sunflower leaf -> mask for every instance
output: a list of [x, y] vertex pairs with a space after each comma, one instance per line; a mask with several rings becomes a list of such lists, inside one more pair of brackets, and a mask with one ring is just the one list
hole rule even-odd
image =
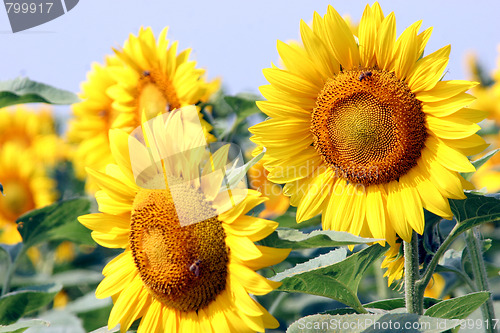
[[11, 263], [15, 261], [21, 250], [23, 245], [20, 241], [19, 243], [13, 244], [12, 245], [6, 244], [0, 244], [0, 251], [5, 253], [5, 254], [9, 259]]
[[[248, 162], [240, 167], [234, 168], [228, 171], [227, 174], [227, 188], [232, 189], [237, 187], [237, 186], [243, 178], [245, 178], [247, 173], [250, 168], [254, 165], [264, 156], [264, 152], [262, 152], [253, 158]], [[221, 191], [226, 189], [226, 187], [221, 187]]]
[[288, 327], [287, 333], [294, 333], [314, 331], [317, 332], [341, 332], [346, 331], [355, 333], [360, 332], [400, 332], [404, 331], [419, 332], [443, 332], [459, 325], [459, 321], [431, 317], [414, 314], [404, 313], [388, 313], [384, 314], [364, 314], [332, 315], [322, 314], [307, 316], [300, 319]]
[[465, 194], [467, 198], [462, 200], [452, 199], [449, 200], [451, 209], [459, 225], [459, 227], [455, 230], [455, 234], [458, 235], [467, 230], [484, 223], [500, 221], [500, 194], [488, 195], [480, 195], [470, 192], [466, 192]]
[[61, 105], [71, 104], [79, 102], [79, 98], [74, 93], [31, 80], [25, 77], [19, 77], [12, 80], [0, 81], [0, 108], [16, 104], [33, 103], [63, 104]]
[[346, 252], [344, 248], [331, 251], [327, 254], [318, 257], [277, 274], [270, 279], [283, 282], [278, 290], [290, 292], [298, 292], [327, 297], [334, 299], [354, 308], [357, 311], [362, 313], [366, 311], [362, 306], [357, 296], [357, 289], [363, 275], [367, 268], [386, 251], [386, 248], [376, 244], [345, 258]]
[[486, 291], [482, 291], [473, 293], [447, 300], [441, 302], [432, 306], [425, 311], [424, 315], [438, 318], [453, 319], [465, 319], [473, 312], [486, 302], [490, 296], [490, 292]]
[[358, 237], [346, 232], [333, 231], [329, 230], [315, 230], [310, 233], [304, 233], [295, 229], [283, 228], [279, 228], [263, 240], [258, 243], [265, 246], [280, 248], [304, 249], [309, 248], [332, 247], [361, 244], [372, 243], [377, 241], [380, 239], [366, 238]]
[[[477, 170], [483, 165], [500, 150], [500, 148], [489, 152], [489, 153], [480, 158], [476, 160], [471, 162], [476, 169]], [[461, 173], [462, 177], [464, 177], [469, 182], [475, 172], [470, 172], [468, 173]]]
[[47, 327], [51, 324], [50, 323], [46, 321], [38, 319], [32, 319], [30, 320], [26, 320], [20, 321], [10, 325], [4, 326], [0, 326], [0, 333], [8, 333], [6, 332], [14, 333], [18, 333], [23, 332], [29, 328], [43, 326]]
[[49, 304], [53, 299], [57, 293], [61, 290], [62, 286], [57, 284], [51, 284], [47, 285], [32, 287], [5, 294], [4, 296], [0, 297], [0, 325], [8, 325], [13, 323], [25, 315], [35, 311]]
[[89, 213], [90, 209], [90, 201], [85, 198], [79, 198], [58, 202], [53, 204], [39, 209], [28, 212], [17, 219], [18, 229], [23, 239], [25, 249], [45, 241], [54, 240], [67, 240], [75, 242], [79, 244], [95, 245], [90, 235], [90, 231], [77, 221], [78, 216]]

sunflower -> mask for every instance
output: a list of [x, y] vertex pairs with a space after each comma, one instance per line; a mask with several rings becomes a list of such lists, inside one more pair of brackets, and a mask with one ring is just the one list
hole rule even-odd
[[480, 128], [476, 123], [485, 117], [485, 113], [466, 107], [474, 98], [465, 92], [477, 83], [466, 81], [440, 81], [449, 59], [450, 46], [446, 46], [428, 55], [423, 56], [425, 46], [431, 34], [430, 28], [419, 33], [421, 21], [412, 24], [396, 40], [396, 26], [394, 13], [384, 16], [379, 3], [366, 7], [360, 22], [358, 37], [354, 37], [349, 27], [331, 5], [325, 17], [315, 13], [311, 27], [302, 21], [300, 27], [303, 47], [293, 47], [278, 41], [278, 51], [286, 68], [272, 67], [263, 71], [270, 85], [261, 86], [261, 92], [267, 100], [258, 102], [258, 107], [271, 118], [249, 129], [254, 135], [251, 140], [267, 149], [263, 164], [270, 172], [268, 178], [275, 183], [285, 183], [284, 192], [291, 197], [290, 202], [297, 207], [297, 221], [302, 222], [322, 212], [322, 228], [349, 232], [356, 235], [383, 239], [395, 246], [397, 234], [405, 241], [411, 240], [413, 230], [422, 235], [424, 228], [424, 208], [444, 218], [452, 219], [448, 198], [465, 199], [463, 188], [470, 185], [458, 173], [475, 171], [467, 157], [484, 149], [484, 142], [475, 132]]
[[259, 215], [259, 217], [266, 218], [270, 218], [283, 215], [287, 210], [289, 206], [289, 198], [283, 194], [282, 189], [279, 185], [270, 182], [267, 178], [268, 171], [264, 168], [262, 160], [260, 160], [248, 170], [248, 175], [250, 187], [257, 190], [270, 199], [264, 203], [265, 208]]
[[101, 189], [95, 194], [101, 213], [82, 216], [79, 221], [93, 231], [92, 236], [97, 243], [109, 248], [124, 248], [124, 252], [110, 262], [103, 270], [104, 279], [95, 291], [98, 298], [112, 297], [114, 305], [107, 324], [111, 328], [119, 324], [124, 333], [135, 319], [142, 318], [137, 332], [192, 332], [263, 331], [268, 327], [277, 327], [278, 323], [266, 310], [251, 298], [248, 294], [260, 295], [268, 293], [279, 285], [258, 275], [255, 270], [281, 262], [290, 251], [254, 245], [254, 241], [264, 238], [277, 227], [277, 223], [259, 218], [245, 215], [251, 209], [266, 200], [257, 191], [225, 187], [225, 169], [235, 165], [227, 160], [229, 149], [227, 145], [207, 154], [205, 138], [195, 107], [176, 110], [143, 123], [141, 128], [129, 135], [124, 130], [110, 130], [111, 151], [117, 163], [108, 165], [105, 173], [88, 169]]
[[387, 269], [383, 276], [388, 278], [388, 284], [390, 287], [395, 280], [399, 280], [403, 277], [404, 271], [404, 257], [403, 248], [401, 245], [401, 240], [398, 241], [392, 246], [388, 250], [385, 254], [385, 257], [380, 267]]
[[25, 149], [20, 149], [18, 144], [11, 142], [2, 143], [0, 150], [0, 182], [3, 187], [3, 191], [4, 195], [0, 195], [0, 243], [14, 244], [23, 240], [17, 229], [16, 219], [30, 210], [48, 205], [54, 202], [56, 198], [55, 185], [54, 181], [47, 176], [43, 168], [36, 162], [36, 158], [31, 150]]
[[74, 118], [69, 121], [69, 126], [67, 135], [70, 142], [78, 144], [73, 154], [73, 163], [76, 175], [83, 180], [86, 176], [85, 167], [90, 167], [96, 169], [101, 169], [113, 161], [110, 155], [108, 133], [116, 116], [117, 112], [112, 109], [111, 105], [113, 101], [106, 93], [107, 89], [116, 83], [109, 73], [108, 67], [121, 63], [116, 57], [108, 56], [106, 58], [104, 66], [93, 62], [91, 71], [87, 75], [87, 81], [82, 83], [80, 97], [82, 102], [71, 105]]
[[29, 149], [32, 153], [34, 158], [48, 166], [51, 166], [67, 157], [67, 151], [65, 145], [61, 137], [58, 136], [54, 119], [52, 115], [51, 109], [46, 106], [35, 109], [22, 105], [17, 105], [13, 107], [0, 109], [0, 146], [3, 146], [6, 142], [15, 143], [21, 149]]
[[[121, 49], [115, 49], [115, 55], [107, 57], [105, 66], [94, 64], [86, 82], [82, 85], [81, 102], [73, 106], [74, 119], [70, 125], [69, 138], [79, 146], [75, 155], [76, 170], [82, 179], [85, 175], [85, 167], [101, 170], [112, 161], [109, 148], [108, 130], [112, 128], [121, 128], [129, 133], [140, 124], [142, 112], [146, 110], [146, 119], [183, 106], [206, 101], [220, 86], [219, 80], [207, 82], [203, 77], [205, 70], [196, 68], [196, 62], [188, 60], [191, 50], [187, 49], [177, 54], [177, 42], [171, 43], [166, 37], [168, 28], [164, 29], [156, 41], [151, 28], [141, 28], [137, 37], [132, 34]], [[213, 139], [209, 134], [212, 127], [202, 119], [206, 135]], [[91, 182], [87, 188], [94, 188]]]

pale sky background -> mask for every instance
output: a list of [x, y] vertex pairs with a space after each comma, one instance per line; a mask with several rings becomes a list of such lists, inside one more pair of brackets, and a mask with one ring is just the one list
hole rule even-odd
[[[299, 39], [299, 20], [304, 19], [307, 23], [312, 19], [314, 10], [322, 15], [326, 12], [328, 4], [332, 4], [341, 15], [349, 14], [354, 21], [358, 22], [367, 2], [354, 0], [325, 1], [321, 0], [186, 1], [116, 0], [80, 0], [77, 6], [66, 14], [50, 22], [23, 32], [12, 34], [5, 10], [0, 7], [0, 80], [10, 79], [20, 75], [75, 92], [79, 91], [80, 83], [85, 80], [91, 63], [95, 61], [102, 63], [104, 55], [112, 53], [111, 47], [120, 47], [131, 32], [137, 34], [140, 26], [151, 26], [156, 36], [165, 26], [170, 26], [168, 38], [179, 41], [180, 49], [193, 48], [192, 58], [198, 61], [198, 66], [207, 69], [209, 78], [221, 77], [228, 93], [249, 92], [258, 93], [258, 87], [266, 83], [261, 70], [270, 66], [271, 62], [278, 63], [276, 40]], [[426, 49], [427, 54], [450, 43], [452, 48], [446, 79], [466, 79], [465, 56], [468, 51], [475, 51], [489, 71], [495, 68], [500, 40], [500, 1], [442, 0], [424, 0], [414, 1], [380, 0], [385, 15], [395, 11], [398, 35], [413, 22], [423, 19], [422, 30], [430, 26], [435, 27]]]

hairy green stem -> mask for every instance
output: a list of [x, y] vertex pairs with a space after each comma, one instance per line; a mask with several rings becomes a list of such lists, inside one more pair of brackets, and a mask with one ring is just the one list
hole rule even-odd
[[375, 267], [374, 272], [376, 283], [378, 298], [381, 300], [389, 298], [387, 282], [383, 275], [383, 271], [380, 268], [382, 263], [382, 259], [380, 258], [379, 258], [372, 267]]
[[[476, 226], [475, 228], [465, 231], [465, 237], [472, 268], [472, 270], [474, 281], [477, 287], [477, 291], [489, 291], [489, 285], [482, 251], [482, 247], [479, 238], [479, 232]], [[487, 332], [494, 332], [498, 331], [494, 327], [493, 318], [495, 318], [493, 303], [491, 297], [481, 306], [481, 310], [484, 322], [488, 323], [485, 328]]]
[[404, 269], [405, 301], [407, 312], [422, 315], [423, 313], [423, 297], [421, 297], [417, 291], [417, 287], [416, 283], [419, 278], [419, 267], [418, 244], [418, 237], [415, 231], [413, 231], [411, 242], [404, 242]]
[[19, 253], [15, 256], [13, 261], [11, 261], [9, 256], [7, 272], [3, 283], [1, 295], [2, 296], [8, 293], [10, 289], [10, 283], [17, 268], [18, 263], [18, 259], [21, 257], [24, 252], [24, 245], [23, 245]]
[[416, 284], [417, 297], [423, 298], [424, 292], [426, 287], [429, 283], [434, 273], [440, 259], [444, 253], [454, 240], [461, 234], [456, 232], [459, 227], [458, 223], [451, 231], [447, 237], [443, 242], [436, 252], [427, 266], [420, 280], [417, 281]]

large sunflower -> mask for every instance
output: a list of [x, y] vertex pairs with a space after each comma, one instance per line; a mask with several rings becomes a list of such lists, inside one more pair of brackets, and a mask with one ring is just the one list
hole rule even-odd
[[[74, 119], [69, 130], [69, 139], [79, 144], [75, 159], [76, 168], [79, 175], [83, 178], [85, 167], [101, 170], [108, 164], [112, 162], [109, 149], [108, 132], [109, 128], [120, 128], [130, 132], [140, 124], [142, 114], [145, 110], [147, 119], [173, 109], [207, 100], [219, 87], [219, 80], [208, 82], [204, 79], [205, 70], [196, 68], [196, 62], [189, 60], [191, 50], [187, 49], [177, 54], [177, 42], [170, 43], [166, 36], [167, 28], [162, 31], [156, 41], [151, 28], [141, 28], [137, 37], [131, 34], [122, 48], [114, 50], [116, 55], [107, 57], [105, 66], [94, 64], [87, 81], [82, 85], [81, 102], [73, 106]], [[202, 120], [206, 133], [211, 130], [210, 124]]]
[[36, 163], [36, 158], [31, 150], [27, 149], [20, 149], [19, 144], [12, 142], [5, 142], [0, 148], [0, 182], [3, 187], [3, 191], [4, 195], [0, 195], [0, 243], [14, 244], [23, 240], [17, 229], [16, 219], [24, 213], [36, 208], [40, 208], [54, 202], [57, 196], [55, 190], [55, 182], [47, 176], [43, 167], [41, 167], [40, 163]]
[[444, 218], [452, 218], [448, 198], [460, 199], [465, 198], [463, 191], [466, 182], [458, 173], [475, 171], [467, 157], [484, 148], [484, 142], [475, 132], [480, 128], [476, 123], [486, 116], [483, 112], [464, 107], [474, 99], [465, 92], [476, 84], [466, 81], [441, 81], [448, 60], [450, 45], [423, 57], [424, 48], [431, 34], [431, 28], [419, 33], [421, 21], [412, 24], [396, 40], [396, 26], [394, 13], [384, 16], [378, 3], [366, 7], [359, 25], [358, 38], [354, 37], [347, 24], [331, 5], [323, 18], [315, 12], [311, 28], [302, 21], [300, 27], [303, 46], [278, 42], [278, 50], [286, 69], [274, 67], [263, 71], [270, 84], [260, 88], [267, 101], [257, 102], [260, 109], [271, 118], [251, 128], [253, 142], [266, 147], [265, 166], [270, 171], [269, 179], [278, 183], [286, 183], [284, 192], [291, 196], [291, 204], [297, 206], [297, 221], [302, 222], [322, 212], [322, 228], [349, 232], [360, 236], [386, 239], [392, 246], [398, 234], [404, 241], [410, 241], [413, 229], [421, 235], [424, 229], [424, 208]]
[[258, 275], [255, 270], [281, 262], [290, 251], [254, 245], [254, 241], [264, 238], [277, 227], [277, 223], [245, 215], [251, 209], [265, 200], [257, 191], [225, 187], [225, 172], [232, 164], [227, 161], [229, 146], [207, 153], [205, 139], [196, 111], [192, 108], [173, 111], [143, 124], [141, 130], [129, 136], [126, 131], [110, 130], [111, 151], [117, 163], [108, 165], [105, 172], [88, 170], [101, 189], [95, 194], [101, 213], [82, 216], [79, 221], [92, 230], [92, 237], [101, 245], [113, 248], [125, 248], [124, 252], [109, 263], [103, 270], [104, 277], [95, 294], [100, 298], [112, 296], [114, 304], [108, 323], [110, 328], [120, 323], [122, 332], [126, 331], [134, 320], [142, 317], [138, 332], [221, 332], [236, 331], [240, 332], [263, 331], [268, 327], [277, 327], [278, 323], [269, 313], [249, 296], [266, 294], [279, 285]]

